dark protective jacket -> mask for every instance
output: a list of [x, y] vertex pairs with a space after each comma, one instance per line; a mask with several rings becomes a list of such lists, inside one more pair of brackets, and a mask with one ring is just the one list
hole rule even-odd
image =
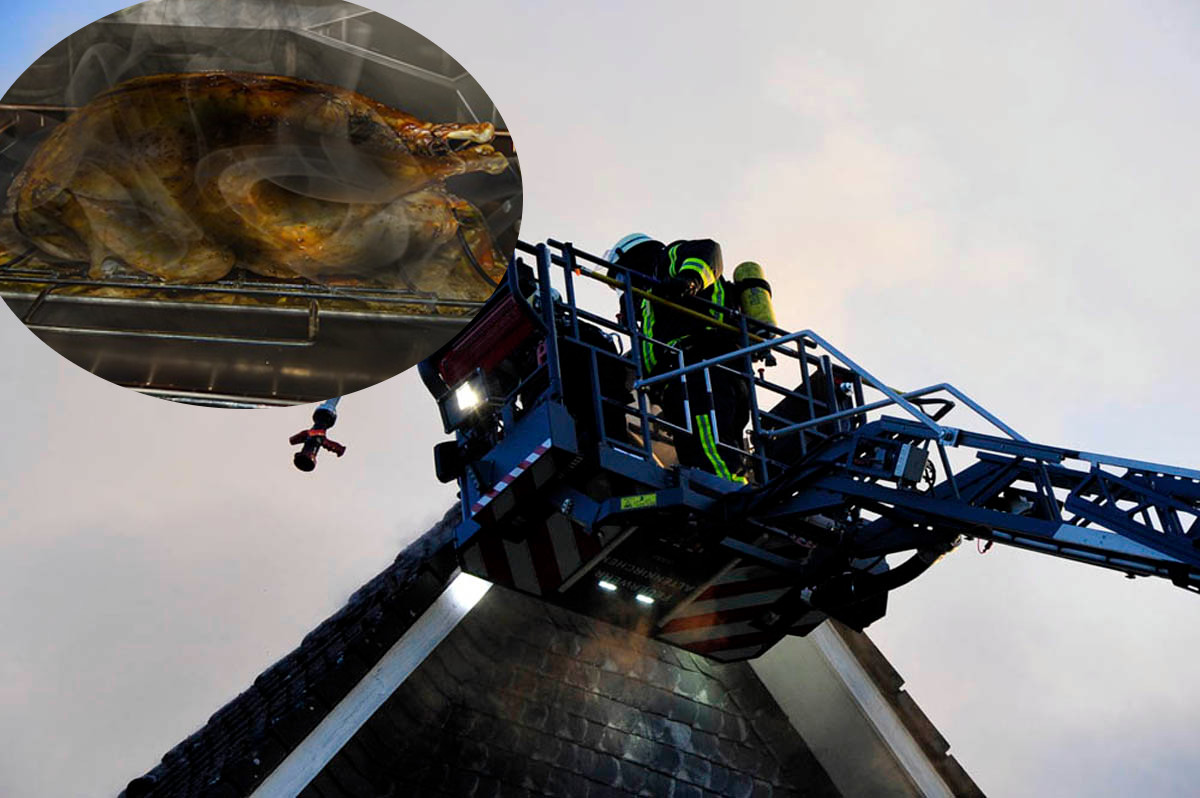
[[[742, 449], [742, 434], [749, 416], [748, 385], [726, 369], [713, 369], [707, 374], [692, 371], [686, 378], [686, 399], [683, 384], [674, 379], [654, 391], [662, 408], [662, 419], [680, 427], [691, 427], [690, 435], [677, 431], [673, 434], [677, 456], [683, 465], [701, 468], [726, 480], [743, 482], [741, 457], [727, 448]], [[637, 264], [642, 272], [658, 281], [648, 291], [719, 322], [727, 321], [727, 309], [738, 308], [738, 292], [733, 283], [724, 279], [721, 248], [714, 240], [677, 240], [658, 251], [649, 263]], [[740, 347], [740, 337], [735, 333], [643, 297], [639, 320], [642, 334], [662, 344], [643, 341], [641, 355], [646, 375], [670, 371], [680, 365], [677, 354], [661, 344], [679, 348], [689, 363], [730, 352]], [[694, 274], [701, 286], [694, 297], [680, 298], [671, 293], [665, 282]], [[735, 370], [741, 363], [730, 363]]]
[[[711, 239], [673, 241], [654, 258], [649, 275], [662, 284], [674, 278], [694, 275], [700, 279], [701, 288], [694, 297], [725, 308], [737, 308], [737, 298], [733, 283], [724, 279], [721, 247]], [[704, 323], [696, 318], [643, 298], [640, 305], [640, 323], [642, 335], [662, 343], [691, 351], [702, 351], [704, 357], [729, 351], [739, 346], [736, 337]], [[679, 366], [670, 350], [643, 340], [641, 355], [646, 374], [660, 373]], [[663, 297], [673, 303], [710, 316], [718, 321], [725, 321], [726, 313], [689, 298]], [[651, 294], [661, 295], [662, 287], [650, 287]]]

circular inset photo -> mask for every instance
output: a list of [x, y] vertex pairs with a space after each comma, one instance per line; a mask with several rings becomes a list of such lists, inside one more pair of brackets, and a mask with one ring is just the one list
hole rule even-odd
[[501, 281], [518, 239], [522, 184], [512, 138], [492, 101], [470, 74], [440, 47], [395, 20], [339, 0], [231, 0], [219, 3], [161, 0], [130, 7], [83, 28], [48, 51], [20, 76], [0, 101], [0, 191], [6, 202], [0, 225], [0, 296], [28, 328], [66, 359], [111, 382], [159, 397], [217, 406], [263, 406], [321, 401], [386, 380], [426, 357], [465, 325]]

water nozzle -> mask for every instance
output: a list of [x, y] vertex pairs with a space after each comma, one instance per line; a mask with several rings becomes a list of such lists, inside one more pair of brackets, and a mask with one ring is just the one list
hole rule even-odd
[[339, 398], [333, 398], [321, 404], [313, 413], [313, 427], [293, 435], [289, 440], [292, 445], [301, 445], [302, 449], [294, 454], [293, 463], [298, 470], [311, 473], [316, 467], [318, 454], [322, 448], [332, 451], [336, 456], [341, 457], [345, 450], [344, 446], [327, 438], [326, 431], [336, 423], [337, 415], [336, 408]]

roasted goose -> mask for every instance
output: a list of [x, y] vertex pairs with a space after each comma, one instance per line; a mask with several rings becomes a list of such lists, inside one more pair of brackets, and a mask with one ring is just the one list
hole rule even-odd
[[322, 282], [365, 282], [468, 296], [485, 296], [491, 287], [480, 271], [495, 281], [504, 270], [478, 209], [447, 191], [444, 179], [471, 172], [497, 174], [507, 168], [506, 158], [486, 143], [495, 135], [492, 124], [436, 124], [422, 121], [349, 90], [291, 77], [225, 72], [147, 76], [122, 83], [76, 111], [37, 148], [9, 189], [7, 212], [24, 238], [46, 256], [88, 263], [93, 277], [128, 268], [171, 282], [194, 283], [219, 279], [237, 264], [265, 277], [303, 277]]

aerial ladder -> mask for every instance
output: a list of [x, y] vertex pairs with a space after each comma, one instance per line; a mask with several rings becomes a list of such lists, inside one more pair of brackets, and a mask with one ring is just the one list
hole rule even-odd
[[[964, 538], [1013, 546], [1141, 577], [1161, 577], [1184, 589], [1200, 593], [1200, 471], [1040, 444], [1028, 440], [957, 388], [945, 383], [908, 391], [894, 389], [811, 330], [791, 332], [730, 312], [718, 324], [741, 345], [727, 355], [688, 363], [679, 349], [653, 341], [674, 356], [675, 368], [652, 376], [643, 373], [637, 303], [662, 300], [644, 290], [628, 271], [559, 241], [520, 245], [502, 285], [469, 325], [418, 367], [439, 406], [445, 431], [455, 437], [434, 449], [438, 479], [458, 483], [461, 514], [454, 543], [460, 566], [470, 574], [720, 661], [756, 658], [787, 634], [805, 635], [831, 616], [859, 631], [885, 614], [888, 593], [918, 577]], [[742, 446], [718, 443], [727, 459], [745, 464], [746, 484], [671, 462], [671, 436], [691, 431], [666, 421], [653, 401], [656, 385], [700, 372], [710, 376], [721, 368], [748, 382], [752, 411]], [[615, 291], [621, 306], [616, 318], [594, 306]]]

